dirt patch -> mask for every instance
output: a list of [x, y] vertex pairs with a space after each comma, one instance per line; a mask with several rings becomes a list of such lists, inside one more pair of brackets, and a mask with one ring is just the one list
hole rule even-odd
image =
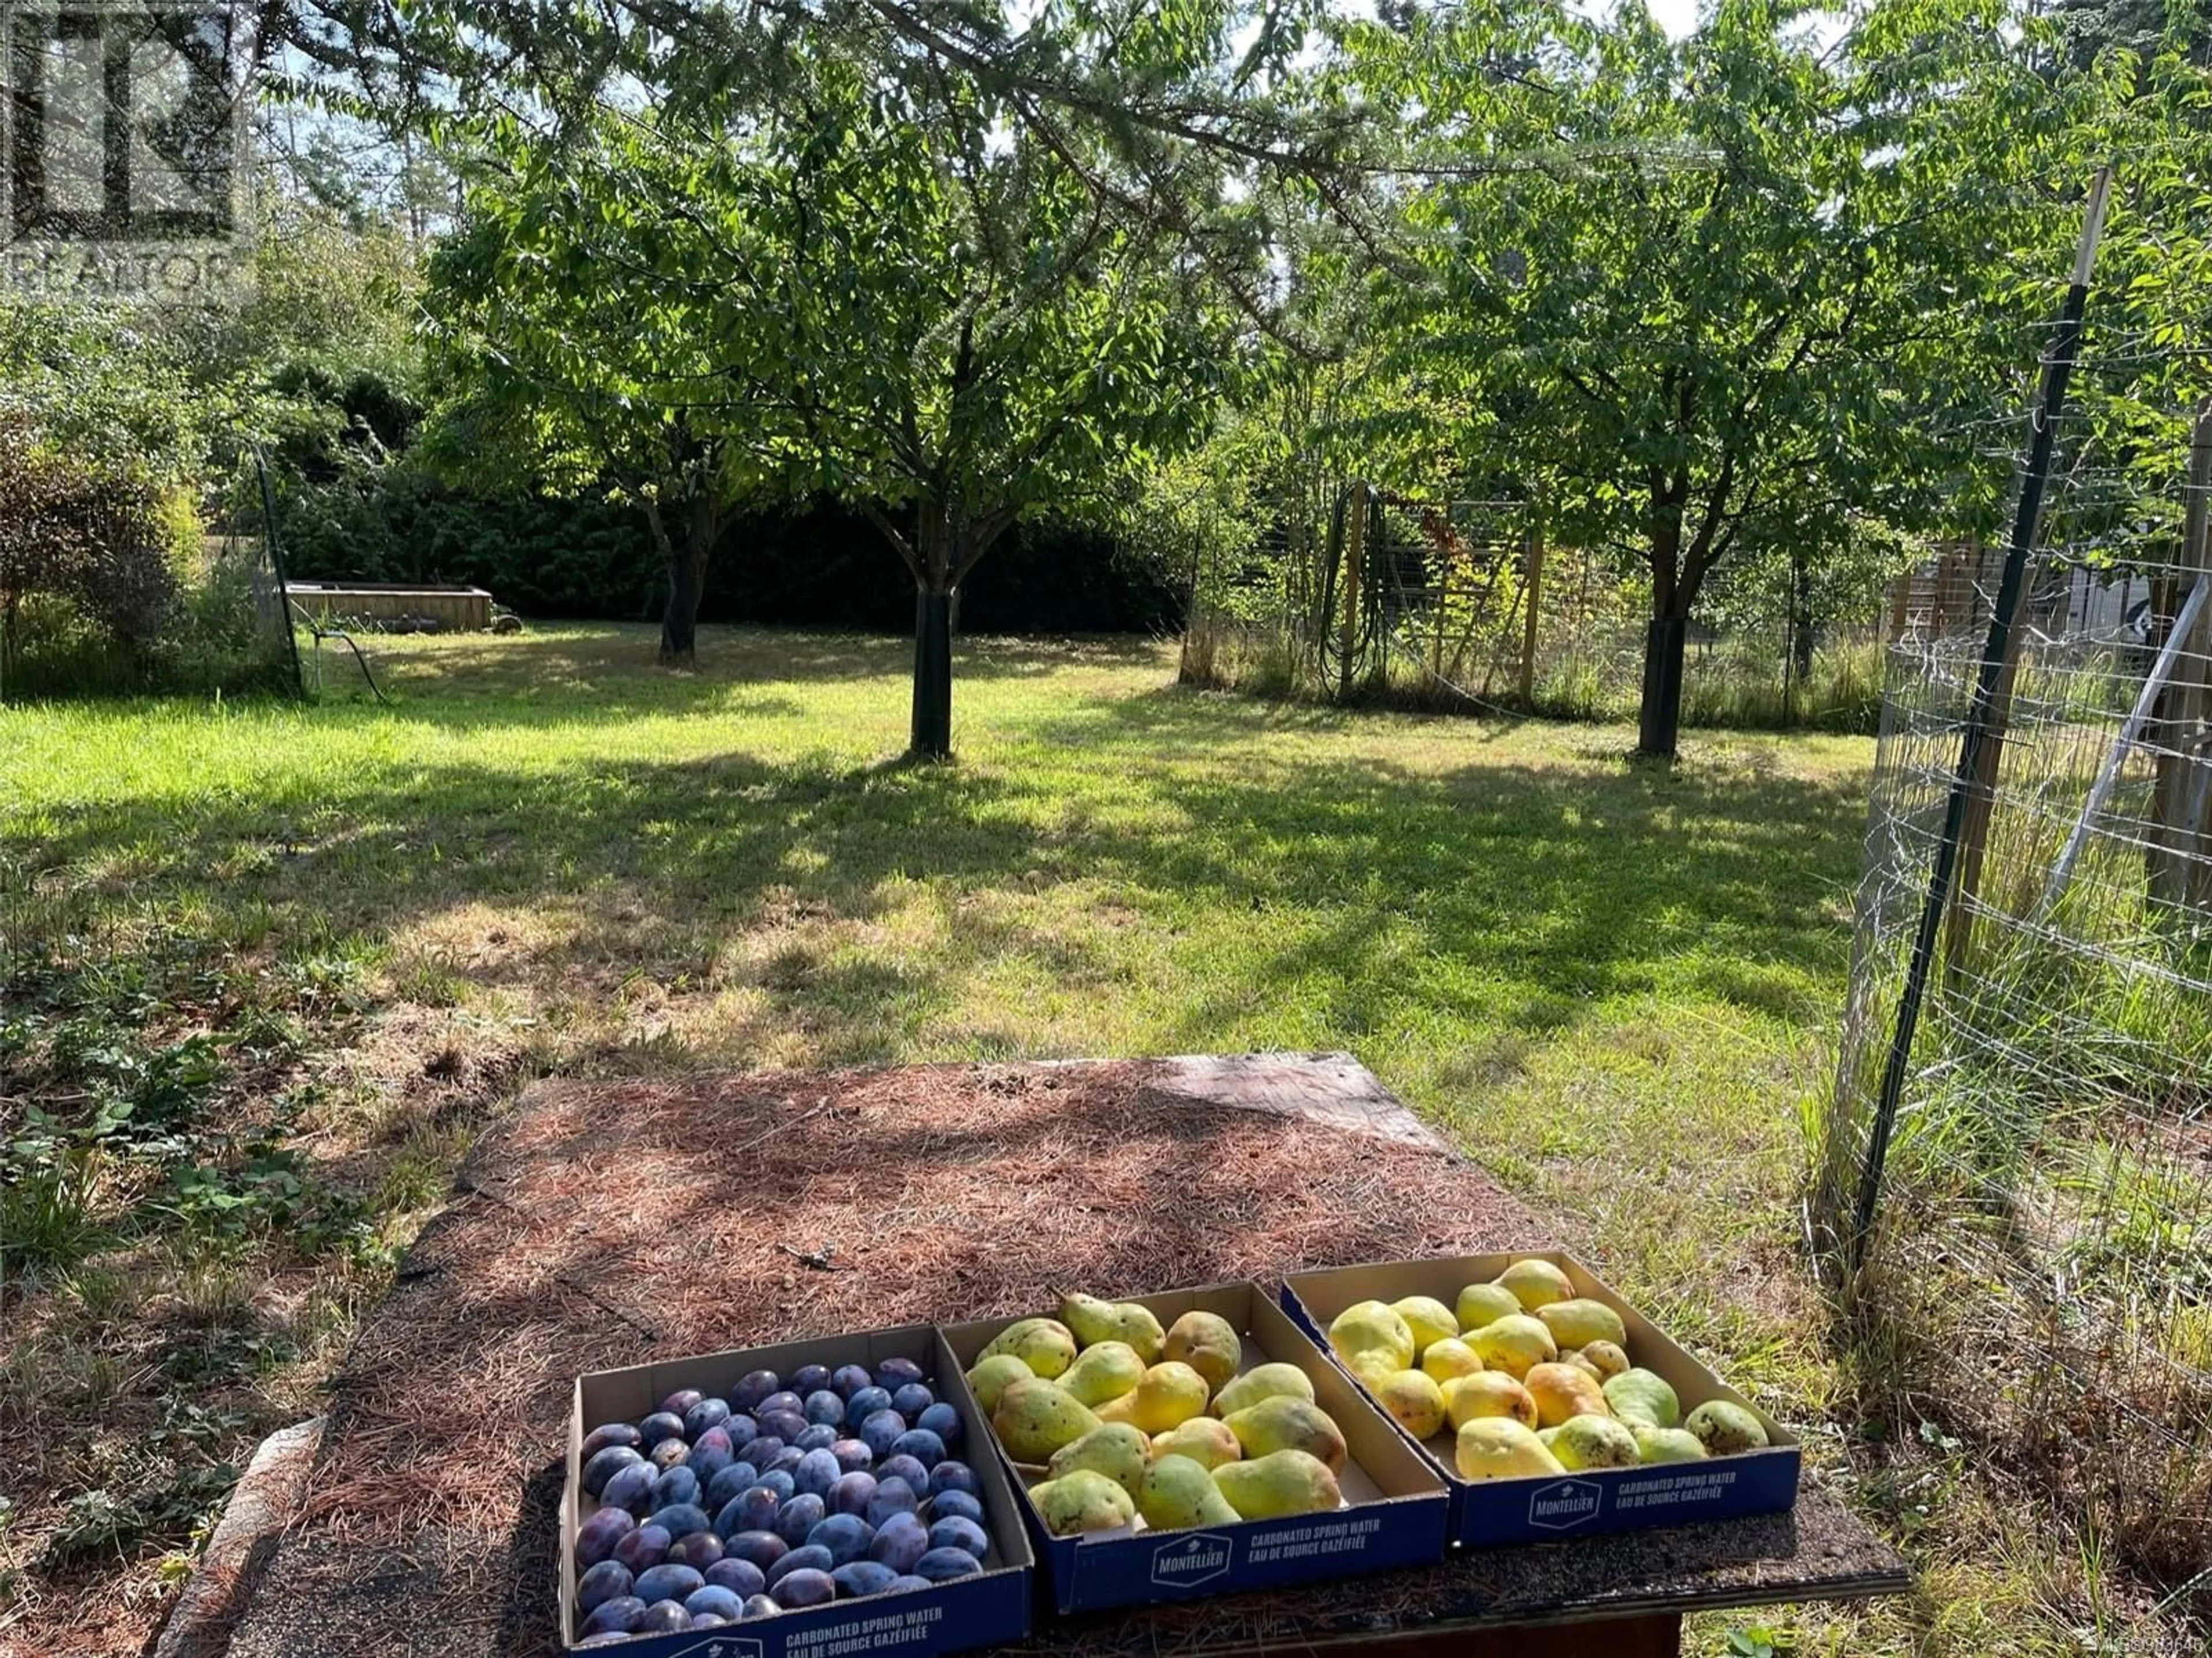
[[[338, 1382], [329, 1452], [310, 1484], [307, 1522], [350, 1541], [395, 1540], [428, 1523], [493, 1529], [512, 1521], [515, 1486], [560, 1453], [569, 1379], [581, 1371], [819, 1333], [1041, 1309], [1060, 1284], [1109, 1292], [1280, 1274], [1305, 1266], [1495, 1248], [1541, 1236], [1537, 1218], [1455, 1157], [1318, 1122], [1177, 1099], [1164, 1061], [1057, 1066], [952, 1066], [646, 1082], [543, 1084], [471, 1156], [457, 1202], [423, 1236]], [[832, 1270], [807, 1267], [796, 1256], [827, 1252]]]

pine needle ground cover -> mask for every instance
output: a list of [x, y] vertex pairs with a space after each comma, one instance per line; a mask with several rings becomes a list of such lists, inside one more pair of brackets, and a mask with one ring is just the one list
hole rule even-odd
[[955, 767], [902, 767], [908, 648], [900, 641], [705, 629], [696, 673], [654, 670], [650, 630], [606, 627], [387, 644], [376, 656], [395, 708], [333, 687], [311, 705], [166, 701], [0, 709], [0, 1438], [22, 1448], [0, 1473], [0, 1650], [52, 1650], [39, 1636], [99, 1600], [112, 1615], [113, 1651], [136, 1650], [258, 1435], [316, 1409], [321, 1383], [476, 1134], [532, 1076], [1288, 1048], [1345, 1048], [1605, 1265], [1620, 1288], [1808, 1434], [1821, 1473], [1921, 1561], [1925, 1592], [1912, 1604], [1693, 1630], [1695, 1652], [2081, 1653], [2084, 1631], [2124, 1631], [2141, 1602], [1937, 1436], [1866, 1436], [1863, 1389], [1826, 1357], [1823, 1312], [1801, 1271], [1802, 1104], [1823, 1081], [1843, 991], [1870, 744], [1850, 738], [1697, 735], [1672, 773], [1630, 763], [1627, 730], [1285, 708], [1173, 687], [1173, 651], [1142, 643], [963, 641], [956, 666]]

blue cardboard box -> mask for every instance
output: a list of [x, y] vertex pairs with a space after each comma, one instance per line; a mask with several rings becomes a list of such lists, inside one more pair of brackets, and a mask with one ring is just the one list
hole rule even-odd
[[1798, 1441], [1666, 1336], [1574, 1257], [1554, 1250], [1535, 1249], [1486, 1255], [1371, 1265], [1288, 1275], [1284, 1283], [1281, 1304], [1325, 1351], [1328, 1324], [1358, 1302], [1426, 1295], [1452, 1308], [1463, 1286], [1494, 1279], [1510, 1262], [1534, 1257], [1564, 1269], [1579, 1296], [1606, 1303], [1623, 1317], [1631, 1363], [1657, 1372], [1674, 1388], [1686, 1415], [1699, 1403], [1722, 1398], [1750, 1409], [1768, 1432], [1768, 1448], [1709, 1460], [1578, 1472], [1565, 1475], [1469, 1482], [1457, 1474], [1451, 1427], [1418, 1447], [1447, 1481], [1451, 1493], [1451, 1540], [1471, 1546], [1495, 1546], [1730, 1518], [1790, 1509], [1795, 1503], [1802, 1461]]
[[[1063, 1613], [1194, 1598], [1437, 1562], [1443, 1556], [1448, 1499], [1441, 1479], [1365, 1396], [1257, 1285], [1246, 1283], [1127, 1297], [1152, 1309], [1165, 1327], [1191, 1309], [1216, 1312], [1237, 1327], [1243, 1346], [1242, 1370], [1275, 1360], [1297, 1363], [1314, 1382], [1316, 1402], [1332, 1417], [1346, 1438], [1349, 1461], [1339, 1480], [1346, 1504], [1334, 1512], [1240, 1522], [1203, 1531], [1154, 1532], [1139, 1520], [1132, 1528], [1065, 1538], [1051, 1536], [1025, 1491], [1042, 1476], [1001, 1457], [1057, 1609]], [[945, 1327], [944, 1338], [964, 1365], [1014, 1319], [1004, 1318]]]
[[802, 1365], [876, 1364], [895, 1357], [913, 1359], [929, 1375], [933, 1393], [959, 1411], [964, 1435], [960, 1455], [978, 1474], [993, 1546], [981, 1574], [924, 1589], [850, 1600], [704, 1631], [635, 1637], [597, 1649], [637, 1658], [843, 1658], [863, 1652], [916, 1658], [1022, 1639], [1030, 1630], [1035, 1560], [1022, 1516], [1028, 1505], [1014, 1497], [992, 1431], [964, 1382], [962, 1366], [933, 1326], [916, 1326], [855, 1334], [811, 1339], [583, 1376], [574, 1384], [562, 1514], [560, 1591], [562, 1640], [571, 1649], [578, 1643], [574, 1543], [578, 1526], [598, 1506], [580, 1485], [580, 1450], [585, 1436], [602, 1422], [640, 1420], [672, 1392], [690, 1388], [718, 1396], [749, 1371], [767, 1368], [786, 1376]]

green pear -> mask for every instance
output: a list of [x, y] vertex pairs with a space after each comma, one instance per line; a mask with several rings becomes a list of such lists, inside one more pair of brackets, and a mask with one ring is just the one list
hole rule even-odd
[[1085, 1347], [1073, 1363], [1056, 1380], [1085, 1405], [1094, 1407], [1131, 1393], [1145, 1377], [1146, 1363], [1127, 1342], [1104, 1341]]
[[1347, 1448], [1343, 1435], [1331, 1418], [1315, 1403], [1289, 1395], [1278, 1395], [1223, 1418], [1237, 1439], [1246, 1460], [1262, 1459], [1282, 1449], [1297, 1449], [1316, 1457], [1334, 1473], [1341, 1471], [1346, 1462]]
[[1656, 1427], [1638, 1424], [1632, 1428], [1641, 1462], [1647, 1464], [1691, 1461], [1707, 1459], [1709, 1453], [1695, 1434], [1685, 1429]]
[[1149, 1527], [1162, 1530], [1232, 1523], [1243, 1517], [1222, 1495], [1209, 1471], [1200, 1463], [1183, 1455], [1170, 1454], [1149, 1465], [1136, 1493], [1137, 1508]]
[[1166, 1335], [1157, 1317], [1147, 1309], [1135, 1303], [1115, 1303], [1080, 1293], [1063, 1294], [1060, 1308], [1060, 1320], [1083, 1347], [1109, 1341], [1120, 1341], [1133, 1348], [1147, 1366], [1159, 1361]]
[[1134, 1521], [1134, 1501], [1121, 1485], [1095, 1470], [1084, 1468], [1032, 1487], [1028, 1493], [1051, 1535], [1064, 1537], [1129, 1526]]
[[1279, 1395], [1295, 1397], [1310, 1403], [1314, 1398], [1313, 1383], [1305, 1372], [1294, 1363], [1271, 1361], [1237, 1376], [1218, 1389], [1212, 1401], [1212, 1413], [1223, 1418], [1250, 1407], [1268, 1398]]
[[1212, 1472], [1217, 1490], [1242, 1519], [1255, 1520], [1334, 1510], [1340, 1506], [1341, 1497], [1335, 1474], [1324, 1462], [1302, 1450], [1283, 1449], [1254, 1459], [1228, 1463]]
[[1657, 1428], [1674, 1428], [1682, 1422], [1679, 1399], [1670, 1383], [1656, 1373], [1642, 1368], [1631, 1368], [1605, 1381], [1602, 1390], [1607, 1402], [1615, 1417], [1632, 1424], [1640, 1424]]
[[1234, 1325], [1218, 1315], [1195, 1309], [1181, 1316], [1168, 1329], [1163, 1352], [1164, 1360], [1185, 1363], [1200, 1374], [1216, 1392], [1235, 1376], [1242, 1359], [1242, 1344]]
[[1057, 1377], [1067, 1370], [1078, 1356], [1078, 1343], [1067, 1327], [1054, 1320], [1038, 1317], [1021, 1320], [1007, 1327], [982, 1349], [979, 1359], [1006, 1353], [1020, 1358], [1036, 1376], [1049, 1380]]
[[1584, 1414], [1576, 1416], [1540, 1436], [1562, 1466], [1570, 1472], [1638, 1465], [1641, 1455], [1634, 1435], [1627, 1425], [1613, 1418]]
[[995, 1412], [1004, 1390], [1013, 1382], [1035, 1379], [1035, 1374], [1025, 1362], [1012, 1354], [1000, 1353], [980, 1359], [965, 1375], [969, 1386], [986, 1417]]
[[1108, 1476], [1136, 1497], [1149, 1458], [1149, 1440], [1141, 1430], [1125, 1424], [1106, 1424], [1089, 1431], [1053, 1454], [1047, 1467], [1049, 1476], [1056, 1480], [1078, 1469], [1088, 1469]]
[[1683, 1425], [1704, 1444], [1709, 1454], [1717, 1457], [1762, 1448], [1771, 1443], [1766, 1430], [1757, 1417], [1747, 1408], [1725, 1400], [1711, 1400], [1694, 1408]]
[[1100, 1425], [1096, 1415], [1055, 1382], [1033, 1377], [1013, 1382], [1006, 1388], [993, 1415], [993, 1427], [1008, 1455], [1018, 1463], [1043, 1464], [1056, 1452]]

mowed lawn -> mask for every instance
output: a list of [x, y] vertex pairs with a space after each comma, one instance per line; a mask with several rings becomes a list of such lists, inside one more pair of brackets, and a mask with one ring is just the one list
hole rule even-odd
[[[654, 670], [648, 629], [538, 629], [515, 639], [390, 641], [373, 653], [397, 706], [378, 707], [344, 671], [312, 705], [172, 703], [0, 709], [0, 889], [19, 1090], [3, 1088], [12, 1134], [29, 1099], [65, 1121], [70, 1064], [110, 1065], [52, 1031], [165, 1054], [198, 1035], [216, 1074], [178, 1108], [201, 1137], [185, 1161], [230, 1168], [282, 1139], [291, 1188], [229, 1225], [175, 1198], [177, 1151], [108, 1141], [81, 1157], [82, 1227], [33, 1261], [14, 1260], [0, 1321], [0, 1437], [40, 1446], [0, 1472], [0, 1649], [107, 1584], [135, 1649], [251, 1436], [314, 1407], [315, 1389], [477, 1127], [535, 1073], [1344, 1048], [1557, 1223], [1556, 1241], [1593, 1253], [1621, 1285], [1813, 1441], [1824, 1478], [1917, 1540], [1929, 1586], [1919, 1602], [1862, 1615], [1790, 1612], [1765, 1620], [1800, 1650], [1856, 1654], [2070, 1650], [2072, 1612], [1996, 1564], [1990, 1513], [1944, 1480], [1899, 1495], [1900, 1472], [1838, 1450], [1848, 1415], [1801, 1262], [1801, 1108], [1823, 1076], [1842, 999], [1870, 744], [1860, 739], [1692, 733], [1673, 771], [1629, 762], [1626, 730], [1293, 709], [1175, 688], [1171, 647], [965, 640], [956, 669], [956, 765], [902, 767], [908, 650], [896, 641], [706, 629], [696, 673]], [[1692, 1651], [1756, 1650], [1767, 1634], [1739, 1618], [1695, 1630]], [[182, 1502], [146, 1490], [143, 1446], [158, 1428]], [[87, 1528], [87, 1492], [129, 1520]]]

